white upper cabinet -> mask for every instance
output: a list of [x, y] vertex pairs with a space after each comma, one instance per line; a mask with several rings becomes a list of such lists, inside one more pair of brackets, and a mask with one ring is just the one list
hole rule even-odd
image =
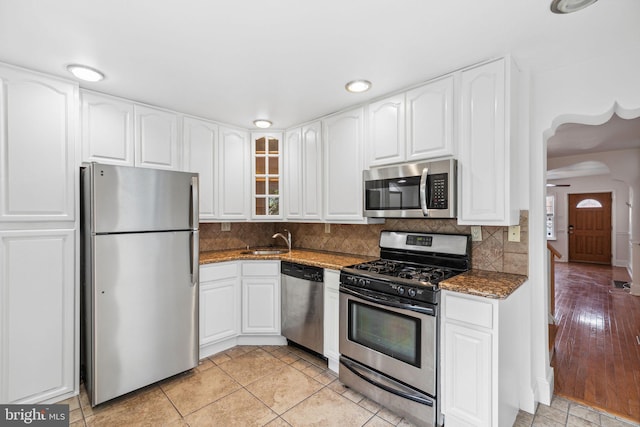
[[134, 103], [128, 100], [82, 90], [82, 161], [87, 162], [95, 161], [101, 163], [162, 169], [181, 170], [181, 140], [179, 131], [180, 115], [172, 112]]
[[455, 155], [455, 147], [453, 135], [454, 117], [454, 75], [450, 75], [409, 91], [373, 103], [368, 106], [368, 119], [367, 150], [368, 166], [373, 167], [409, 161], [420, 161], [428, 159]]
[[447, 77], [434, 81], [406, 93], [406, 115], [407, 139], [406, 160], [415, 161], [438, 157], [451, 156], [455, 154], [455, 148], [453, 135], [454, 101], [454, 76]]
[[252, 133], [252, 140], [251, 144], [252, 156], [252, 186], [253, 190], [252, 205], [252, 218], [257, 219], [282, 219], [281, 191], [282, 149], [282, 134], [278, 133]]
[[516, 204], [517, 178], [515, 174], [518, 168], [513, 165], [517, 160], [515, 149], [516, 145], [514, 129], [517, 103], [515, 101], [517, 74], [517, 69], [511, 58], [507, 57], [461, 71], [461, 79], [458, 168], [459, 172], [459, 224], [492, 225], [514, 225], [519, 223], [519, 210]]
[[302, 163], [303, 155], [302, 128], [297, 128], [287, 131], [285, 134], [284, 141], [285, 145], [284, 150], [284, 183], [283, 194], [285, 202], [285, 215], [286, 219], [303, 219], [303, 189], [302, 176], [304, 172]]
[[401, 94], [370, 104], [368, 110], [368, 118], [369, 128], [367, 149], [369, 149], [370, 166], [375, 166], [401, 162], [405, 160], [405, 94]]
[[250, 183], [251, 179], [251, 167], [249, 163], [251, 154], [250, 149], [250, 142], [248, 133], [237, 129], [220, 126], [219, 131], [219, 141], [218, 178], [219, 182], [218, 207], [218, 219], [226, 219], [245, 220], [250, 217], [251, 195]]
[[364, 111], [362, 107], [334, 115], [323, 120], [324, 158], [324, 220], [339, 222], [365, 222], [362, 210], [362, 183], [363, 161], [363, 127]]
[[0, 65], [0, 165], [0, 221], [73, 221], [75, 217], [75, 190], [77, 178], [76, 163], [76, 118], [78, 114], [78, 90], [76, 84]]
[[81, 95], [82, 103], [82, 162], [96, 162], [130, 166], [134, 166], [134, 140], [133, 136], [134, 122], [134, 108], [132, 103], [114, 97], [82, 91]]
[[321, 122], [316, 122], [288, 131], [285, 135], [284, 160], [284, 181], [283, 196], [285, 200], [285, 219], [292, 220], [317, 221], [322, 219], [322, 155]]
[[175, 170], [181, 170], [178, 125], [178, 115], [167, 111], [140, 105], [134, 105], [135, 127], [135, 165], [141, 167]]
[[216, 162], [218, 158], [218, 125], [202, 120], [189, 117], [185, 117], [183, 121], [183, 170], [190, 172], [195, 172], [199, 174], [199, 212], [201, 221], [216, 219], [217, 211], [216, 197], [218, 180], [215, 175], [217, 169]]

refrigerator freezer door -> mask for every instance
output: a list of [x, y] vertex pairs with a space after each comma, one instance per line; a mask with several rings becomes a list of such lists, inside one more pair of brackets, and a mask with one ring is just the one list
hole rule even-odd
[[92, 171], [91, 177], [92, 197], [93, 233], [108, 233], [198, 229], [197, 214], [198, 210], [197, 183], [197, 174], [171, 171], [98, 164], [93, 162], [90, 167]]
[[97, 404], [197, 366], [199, 353], [198, 340], [198, 286], [192, 282], [190, 249], [192, 231], [177, 232], [148, 233], [93, 236], [95, 268], [93, 274], [95, 282], [93, 289], [93, 321], [91, 359], [94, 374], [90, 393], [93, 406]]

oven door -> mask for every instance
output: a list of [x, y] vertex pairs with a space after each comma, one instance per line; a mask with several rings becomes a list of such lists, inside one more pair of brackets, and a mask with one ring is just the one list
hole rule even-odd
[[432, 396], [436, 396], [437, 336], [437, 327], [436, 306], [408, 304], [401, 299], [363, 289], [355, 289], [341, 284], [339, 307], [339, 348], [340, 354]]

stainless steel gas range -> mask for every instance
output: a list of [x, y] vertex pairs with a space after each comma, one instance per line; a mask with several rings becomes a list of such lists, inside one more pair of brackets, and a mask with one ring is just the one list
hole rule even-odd
[[469, 269], [471, 265], [471, 237], [466, 235], [395, 231], [382, 231], [380, 238], [380, 259], [343, 268], [340, 275], [339, 349], [341, 354], [339, 376], [342, 383], [403, 416], [419, 426], [441, 426], [443, 421], [438, 400], [440, 395], [439, 348], [439, 282]]

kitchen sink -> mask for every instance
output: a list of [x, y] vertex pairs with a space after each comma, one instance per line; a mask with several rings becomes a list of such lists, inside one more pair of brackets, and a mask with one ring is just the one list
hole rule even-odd
[[249, 250], [245, 250], [241, 252], [241, 254], [252, 255], [275, 255], [282, 254], [290, 252], [289, 251], [285, 249], [253, 249]]

